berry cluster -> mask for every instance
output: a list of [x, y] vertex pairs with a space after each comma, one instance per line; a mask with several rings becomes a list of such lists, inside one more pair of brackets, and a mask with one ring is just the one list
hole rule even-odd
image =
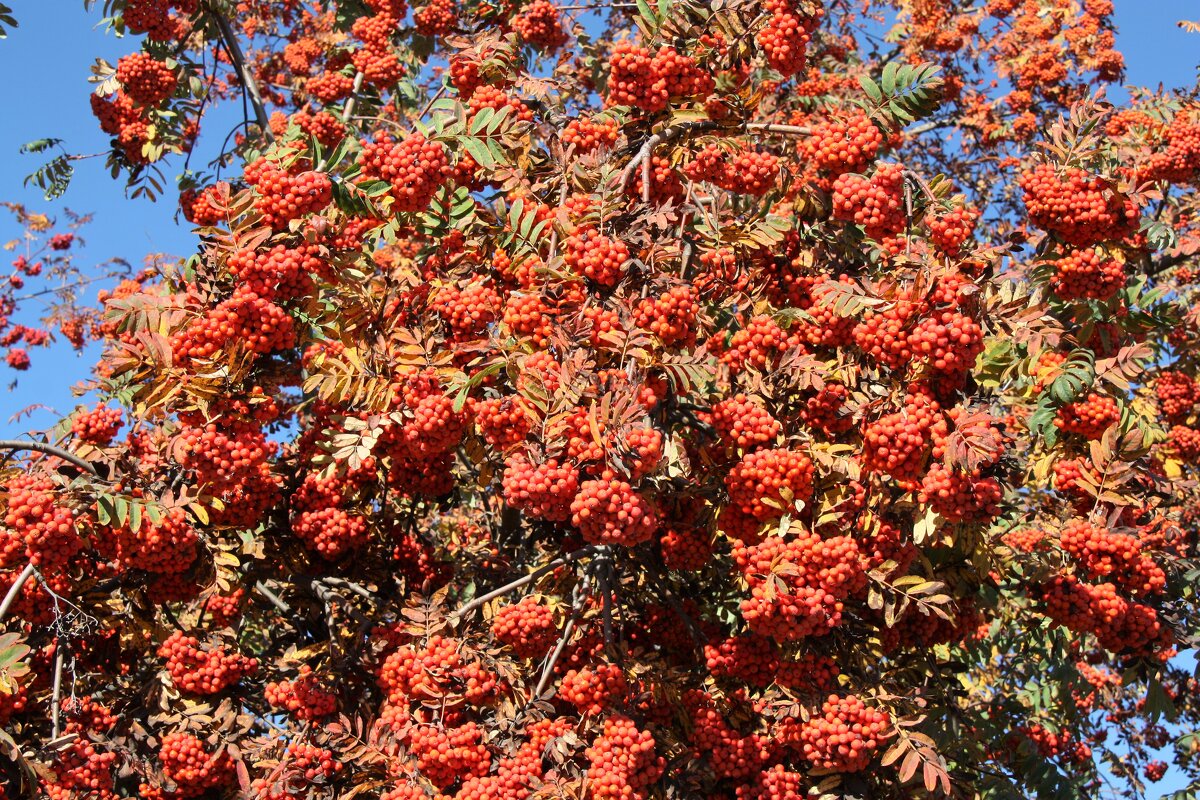
[[400, 212], [421, 212], [428, 208], [433, 197], [449, 178], [451, 170], [445, 146], [414, 133], [398, 142], [386, 138], [363, 144], [359, 160], [364, 176], [385, 181], [392, 186], [390, 194], [394, 201], [393, 210]]
[[1057, 296], [1065, 300], [1089, 299], [1106, 300], [1125, 285], [1125, 270], [1123, 264], [1115, 259], [1106, 257], [1094, 247], [1075, 251], [1064, 257], [1053, 262], [1055, 269], [1051, 282], [1051, 288]]
[[957, 255], [963, 246], [972, 236], [980, 215], [978, 210], [965, 206], [956, 206], [948, 210], [939, 210], [926, 216], [926, 221], [931, 239], [941, 251], [949, 255]]
[[1052, 579], [1042, 587], [1046, 615], [1056, 623], [1076, 633], [1095, 635], [1103, 648], [1114, 653], [1126, 652], [1148, 654], [1169, 649], [1172, 638], [1169, 629], [1165, 627], [1152, 607], [1125, 599], [1119, 594], [1115, 585], [1109, 583], [1095, 584], [1084, 583], [1071, 576], [1060, 575]]
[[927, 459], [933, 449], [948, 433], [948, 424], [939, 404], [925, 387], [914, 383], [907, 392], [903, 410], [885, 415], [867, 425], [864, 432], [864, 445], [863, 462], [865, 467], [871, 470], [888, 474], [900, 481], [913, 480], [921, 476]]
[[136, 103], [143, 106], [155, 106], [171, 96], [175, 91], [178, 79], [174, 72], [166, 65], [145, 52], [137, 52], [121, 57], [117, 63], [116, 78], [123, 87], [126, 94]]
[[244, 173], [247, 183], [257, 189], [258, 195], [255, 206], [267, 224], [278, 230], [285, 228], [289, 222], [320, 210], [329, 205], [332, 199], [332, 184], [328, 175], [322, 172], [310, 171], [293, 174], [261, 159], [246, 166]]
[[1075, 168], [1064, 169], [1061, 173], [1051, 164], [1041, 164], [1020, 176], [1019, 184], [1024, 193], [1024, 201], [1031, 221], [1039, 227], [1056, 235], [1068, 244], [1084, 248], [1102, 241], [1120, 239], [1132, 232], [1137, 224], [1138, 212], [1130, 201], [1118, 193], [1110, 182]]
[[656, 782], [665, 769], [665, 759], [657, 754], [655, 741], [651, 733], [639, 729], [631, 719], [620, 715], [614, 715], [605, 720], [602, 733], [586, 750], [584, 754], [589, 763], [586, 777], [593, 797], [599, 800], [643, 800], [646, 796], [646, 790]]
[[855, 695], [841, 697], [831, 694], [822, 706], [821, 715], [814, 715], [805, 723], [801, 733], [804, 757], [817, 768], [841, 772], [859, 772], [866, 768], [879, 745], [889, 733], [892, 721], [886, 712], [868, 707]]
[[266, 699], [272, 706], [283, 709], [294, 719], [311, 722], [326, 718], [337, 711], [337, 695], [323, 686], [317, 676], [308, 665], [301, 665], [298, 678], [274, 682], [270, 682], [265, 686], [264, 693]]
[[527, 43], [535, 49], [545, 52], [553, 52], [567, 43], [567, 34], [563, 28], [558, 7], [549, 0], [533, 0], [512, 21], [512, 28]]
[[226, 218], [226, 212], [222, 209], [223, 204], [219, 198], [219, 189], [215, 186], [210, 186], [202, 189], [193, 188], [184, 190], [180, 195], [180, 207], [185, 218], [193, 224], [200, 226], [215, 226]]
[[689, 98], [706, 96], [713, 91], [714, 83], [712, 75], [698, 64], [694, 58], [680, 53], [672, 47], [664, 46], [653, 57], [646, 48], [623, 40], [614, 46], [609, 61], [608, 93], [606, 99], [606, 106], [630, 105], [649, 112], [660, 111], [666, 108], [671, 98]]
[[1092, 524], [1085, 519], [1073, 519], [1065, 525], [1060, 534], [1060, 542], [1064, 550], [1074, 558], [1090, 579], [1111, 578], [1117, 585], [1135, 597], [1161, 593], [1166, 583], [1165, 573], [1143, 549], [1142, 543], [1135, 534], [1118, 532]]
[[619, 544], [632, 547], [650, 540], [658, 529], [660, 522], [658, 514], [653, 505], [627, 482], [616, 479], [612, 472], [606, 470], [599, 478], [581, 482], [578, 495], [571, 501], [571, 522], [578, 528], [585, 541], [595, 544]]
[[899, 233], [904, 230], [906, 222], [904, 199], [904, 171], [901, 165], [893, 163], [879, 164], [871, 177], [851, 172], [839, 175], [833, 184], [833, 218], [862, 226], [869, 237], [878, 239]]
[[197, 797], [209, 790], [224, 786], [235, 780], [234, 764], [227, 751], [223, 749], [215, 753], [208, 750], [204, 742], [191, 734], [183, 732], [170, 732], [163, 737], [159, 752], [159, 759], [165, 776], [176, 784], [178, 795], [182, 797]]
[[145, 519], [136, 530], [127, 523], [113, 528], [107, 540], [111, 543], [113, 560], [125, 569], [137, 569], [160, 574], [173, 574], [187, 571], [195, 560], [200, 536], [188, 520], [184, 510], [173, 507], [157, 524]]
[[771, 67], [786, 78], [801, 72], [807, 63], [807, 49], [812, 33], [820, 22], [820, 15], [803, 13], [792, 0], [769, 0], [762, 5], [772, 15], [758, 33], [756, 40]]
[[823, 635], [842, 623], [843, 602], [867, 583], [857, 545], [849, 536], [838, 536], [823, 540], [815, 534], [806, 533], [788, 540], [773, 536], [755, 545], [735, 547], [734, 556], [750, 590], [750, 597], [741, 602], [741, 613], [750, 629], [781, 641], [795, 641], [806, 637]]
[[883, 134], [863, 111], [855, 111], [841, 118], [835, 117], [814, 124], [810, 135], [802, 141], [801, 148], [805, 159], [822, 172], [835, 177], [850, 172], [861, 172], [867, 169], [875, 159], [884, 143]]
[[729, 494], [730, 506], [743, 515], [760, 521], [778, 518], [787, 512], [798, 500], [806, 502], [812, 497], [814, 466], [810, 458], [802, 452], [786, 449], [771, 449], [747, 453], [724, 479]]
[[83, 441], [98, 446], [107, 446], [112, 442], [122, 425], [122, 413], [120, 409], [99, 405], [94, 409], [82, 412], [75, 416], [72, 422], [71, 431]]
[[291, 317], [278, 305], [244, 287], [238, 287], [230, 298], [220, 303], [171, 337], [175, 358], [181, 363], [212, 358], [216, 353], [233, 344], [251, 353], [264, 354], [291, 348], [295, 343], [295, 332]]
[[222, 647], [202, 647], [198, 639], [177, 630], [164, 641], [157, 651], [159, 657], [166, 659], [166, 668], [175, 686], [182, 691], [199, 695], [209, 695], [221, 692], [257, 670], [257, 659], [244, 657], [239, 653], [229, 653]]
[[601, 663], [594, 666], [570, 670], [563, 675], [557, 692], [562, 699], [576, 708], [582, 715], [597, 715], [614, 703], [624, 698], [629, 688], [624, 672], [618, 664]]
[[17, 475], [4, 486], [7, 497], [7, 507], [4, 517], [4, 528], [0, 533], [0, 551], [6, 566], [15, 566], [23, 554], [28, 561], [45, 572], [57, 572], [66, 568], [74, 556], [82, 550], [84, 543], [77, 529], [77, 513], [57, 503], [58, 487], [48, 478], [31, 475]]
[[625, 243], [602, 234], [594, 228], [589, 227], [578, 231], [567, 238], [565, 242], [564, 263], [574, 273], [587, 278], [602, 286], [608, 287], [615, 286], [625, 274], [630, 258], [629, 249]]
[[471, 338], [481, 333], [499, 317], [502, 304], [500, 296], [491, 286], [481, 283], [472, 283], [464, 287], [449, 285], [439, 289], [431, 300], [430, 307], [444, 319], [454, 335], [463, 338]]
[[576, 147], [576, 152], [582, 154], [591, 153], [601, 148], [610, 148], [618, 141], [619, 129], [616, 120], [610, 117], [581, 117], [570, 120], [564, 128], [561, 137], [564, 145]]
[[554, 610], [538, 597], [528, 596], [514, 604], [510, 604], [498, 611], [493, 619], [491, 629], [493, 634], [498, 640], [512, 648], [521, 659], [532, 659], [544, 656], [553, 645], [559, 635]]
[[779, 173], [779, 158], [773, 154], [759, 151], [738, 150], [730, 151], [712, 142], [695, 155], [685, 171], [689, 178], [696, 181], [707, 181], [734, 193], [761, 196], [774, 186]]
[[178, 40], [184, 33], [185, 27], [181, 20], [171, 14], [172, 7], [182, 10], [191, 9], [194, 4], [188, 0], [128, 0], [121, 14], [125, 26], [131, 33], [145, 34], [149, 40], [162, 42]]
[[268, 250], [237, 250], [228, 256], [226, 265], [231, 274], [241, 281], [247, 291], [265, 300], [285, 302], [306, 296], [314, 287], [312, 275], [328, 273], [327, 265], [313, 252], [314, 248], [290, 248], [283, 245], [277, 245]]
[[795, 335], [790, 335], [779, 326], [771, 316], [758, 315], [753, 317], [739, 330], [731, 336], [721, 352], [720, 358], [735, 373], [751, 368], [762, 371], [774, 367], [782, 354], [791, 348], [802, 346]]
[[729, 449], [748, 452], [759, 448], [775, 440], [782, 430], [780, 423], [759, 403], [752, 400], [744, 394], [739, 394], [721, 401], [711, 408], [711, 423], [722, 443]]
[[1109, 397], [1091, 392], [1085, 399], [1067, 404], [1059, 410], [1054, 422], [1055, 426], [1067, 433], [1075, 434], [1090, 440], [1100, 439], [1105, 430], [1120, 420], [1120, 411], [1116, 401]]
[[982, 523], [996, 518], [1000, 512], [999, 504], [1003, 496], [1003, 486], [993, 477], [983, 476], [981, 469], [959, 470], [938, 463], [932, 465], [922, 480], [919, 496], [923, 503], [927, 503], [947, 520], [954, 522]]
[[554, 522], [560, 522], [571, 518], [573, 513], [573, 502], [580, 489], [580, 475], [578, 469], [554, 459], [549, 459], [537, 465], [532, 464], [524, 455], [516, 454], [507, 459], [502, 482], [506, 502], [530, 516]]

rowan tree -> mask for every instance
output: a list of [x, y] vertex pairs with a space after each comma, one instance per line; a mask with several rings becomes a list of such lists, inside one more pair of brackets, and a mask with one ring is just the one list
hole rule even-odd
[[[1200, 404], [1200, 101], [1196, 91], [1135, 90], [1121, 107], [1105, 101], [1102, 87], [1123, 79], [1108, 0], [923, 0], [618, 3], [362, 0], [107, 0], [95, 9], [130, 51], [115, 64], [96, 63], [92, 107], [132, 194], [160, 195], [172, 171], [197, 250], [106, 291], [87, 328], [104, 344], [84, 405], [53, 429], [4, 445], [0, 663], [7, 795], [55, 798], [378, 798], [382, 800], [1144, 797], [1172, 765], [1198, 791], [1200, 702], [1186, 656], [1198, 643]], [[33, 177], [52, 193], [64, 190], [72, 157], [63, 152]], [[223, 102], [248, 111], [234, 131], [210, 130], [204, 111]], [[207, 168], [188, 157], [198, 141], [225, 142]]]

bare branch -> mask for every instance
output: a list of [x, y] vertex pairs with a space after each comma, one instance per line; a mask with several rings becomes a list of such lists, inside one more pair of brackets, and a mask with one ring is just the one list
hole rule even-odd
[[277, 595], [268, 588], [260, 580], [254, 584], [254, 588], [278, 610], [285, 615], [291, 615], [292, 611], [291, 607]]

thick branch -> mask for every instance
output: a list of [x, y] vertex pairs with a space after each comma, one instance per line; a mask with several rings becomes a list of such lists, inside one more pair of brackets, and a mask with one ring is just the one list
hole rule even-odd
[[330, 586], [345, 588], [365, 599], [370, 601], [374, 599], [373, 594], [364, 587], [357, 583], [336, 577], [326, 577], [319, 580], [320, 582]]
[[546, 564], [542, 567], [469, 602], [457, 611], [454, 616], [460, 618], [498, 597], [502, 596], [538, 579], [542, 576], [554, 570], [600, 551], [599, 546], [590, 545]]
[[30, 562], [17, 576], [14, 582], [0, 604], [0, 622], [7, 616], [8, 611], [25, 584], [35, 571], [34, 565]]
[[1169, 256], [1165, 257], [1155, 264], [1153, 264], [1144, 272], [1147, 276], [1154, 277], [1175, 267], [1194, 257], [1196, 254], [1184, 254], [1180, 253], [1173, 256]]
[[361, 88], [363, 82], [364, 76], [362, 72], [358, 71], [355, 76], [351, 95], [347, 100], [342, 114], [341, 121], [345, 124], [351, 119], [356, 102], [357, 96]]
[[64, 656], [63, 644], [60, 639], [56, 644], [56, 653], [54, 669], [51, 706], [52, 716], [52, 739], [58, 739], [60, 731], [60, 715], [62, 680]]
[[0, 440], [0, 450], [22, 450], [35, 451], [55, 456], [76, 466], [94, 476], [101, 477], [98, 469], [91, 463], [63, 449], [44, 443], [31, 440]]
[[274, 137], [269, 124], [269, 118], [256, 80], [248, 66], [236, 35], [228, 19], [213, 8], [211, 4], [205, 2], [205, 9], [217, 25], [227, 51], [240, 78], [244, 90], [248, 96], [253, 107], [264, 138], [269, 142], [274, 142]]

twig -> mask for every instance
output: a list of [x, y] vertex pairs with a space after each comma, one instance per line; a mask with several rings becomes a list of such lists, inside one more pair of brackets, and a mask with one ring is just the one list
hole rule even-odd
[[397, 121], [387, 119], [383, 117], [377, 116], [353, 115], [349, 119], [353, 120], [378, 122], [390, 125], [407, 135], [409, 129]]
[[719, 124], [711, 121], [701, 121], [670, 126], [658, 133], [653, 135], [646, 140], [622, 172], [619, 179], [619, 190], [624, 191], [628, 185], [634, 173], [644, 160], [648, 160], [658, 144], [680, 138], [686, 135], [717, 129]]
[[446, 91], [447, 85], [443, 84], [422, 109], [417, 118], [419, 120], [424, 118], [428, 114], [435, 103], [440, 100]]
[[656, 575], [655, 581], [662, 591], [665, 598], [672, 609], [684, 622], [695, 644], [703, 646], [707, 640], [695, 621], [684, 608], [668, 585], [667, 580], [661, 575]]
[[780, 124], [764, 123], [748, 123], [745, 127], [747, 131], [757, 131], [793, 136], [810, 136], [812, 133], [812, 129], [807, 127]]
[[33, 564], [29, 562], [18, 576], [0, 604], [0, 622], [5, 618], [11, 606], [27, 581], [35, 573], [35, 568]]
[[274, 135], [270, 128], [269, 119], [257, 82], [247, 65], [236, 35], [228, 19], [213, 8], [211, 4], [206, 2], [204, 8], [218, 26], [222, 39], [240, 77], [244, 91], [248, 95], [264, 137], [270, 143], [274, 143]]
[[91, 463], [63, 449], [47, 444], [31, 440], [0, 440], [0, 450], [23, 450], [34, 451], [55, 456], [76, 466], [94, 476], [101, 477], [98, 469]]
[[542, 567], [488, 593], [472, 600], [455, 612], [454, 616], [456, 620], [496, 598], [504, 595], [536, 580], [547, 573], [599, 551], [599, 547], [595, 545], [590, 545], [550, 562]]
[[614, 650], [612, 603], [611, 561], [606, 555], [602, 560], [598, 560], [595, 565], [597, 570], [599, 589], [601, 593], [602, 622], [605, 647], [610, 650]]

